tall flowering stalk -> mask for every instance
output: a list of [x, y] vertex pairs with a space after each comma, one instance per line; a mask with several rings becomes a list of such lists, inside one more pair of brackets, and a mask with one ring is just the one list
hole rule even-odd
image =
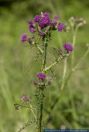
[[[56, 31], [61, 32], [66, 30], [66, 29], [65, 25], [61, 22], [59, 22], [59, 18], [60, 17], [56, 16], [52, 19], [50, 18], [49, 13], [45, 12], [44, 13], [42, 12], [41, 14], [37, 15], [30, 21], [28, 23], [29, 32], [31, 33], [31, 37], [30, 37], [25, 33], [21, 36], [21, 40], [24, 44], [26, 42], [31, 45], [35, 47], [36, 47], [40, 54], [42, 58], [42, 64], [40, 72], [38, 72], [36, 76], [36, 80], [34, 80], [34, 84], [36, 88], [36, 94], [37, 110], [35, 119], [37, 126], [37, 132], [42, 132], [43, 128], [43, 116], [44, 100], [46, 89], [46, 88], [50, 83], [50, 79], [49, 81], [47, 72], [54, 66], [62, 60], [68, 57], [73, 50], [73, 46], [69, 42], [64, 43], [63, 47], [59, 48], [59, 52], [60, 50], [58, 57], [53, 63], [48, 66], [47, 65], [47, 55], [49, 43], [49, 41], [52, 37], [52, 32]], [[33, 111], [32, 109], [33, 114], [35, 115]], [[40, 44], [41, 43], [43, 44]]]

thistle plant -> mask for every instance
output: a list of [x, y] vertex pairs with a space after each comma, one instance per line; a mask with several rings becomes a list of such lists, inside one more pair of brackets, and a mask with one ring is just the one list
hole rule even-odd
[[[76, 40], [76, 35], [78, 28], [84, 24], [84, 21], [82, 20], [79, 21], [79, 19], [71, 18], [68, 25], [65, 24], [60, 21], [58, 16], [56, 16], [52, 19], [50, 18], [49, 13], [45, 12], [41, 12], [41, 14], [35, 16], [32, 20], [28, 22], [28, 26], [30, 34], [31, 34], [29, 38], [29, 35], [26, 33], [22, 34], [21, 39], [21, 41], [25, 44], [29, 44], [29, 46], [31, 46], [35, 47], [37, 51], [38, 51], [42, 61], [41, 60], [41, 64], [40, 71], [38, 71], [35, 78], [36, 78], [33, 83], [35, 87], [36, 106], [36, 111], [34, 111], [34, 109], [30, 101], [29, 103], [29, 98], [26, 96], [25, 95], [21, 97], [21, 100], [27, 104], [27, 105], [14, 104], [16, 105], [14, 106], [18, 109], [22, 107], [25, 107], [31, 109], [32, 114], [33, 114], [36, 125], [36, 131], [38, 132], [42, 132], [44, 127], [43, 122], [43, 118], [44, 100], [45, 102], [44, 98], [46, 98], [46, 90], [49, 85], [51, 85], [51, 79], [50, 79], [48, 74], [51, 69], [57, 64], [62, 61], [64, 61], [64, 68], [62, 84], [60, 89], [63, 90], [66, 85], [66, 83], [70, 77], [72, 72], [77, 68], [80, 63], [80, 60], [78, 63], [75, 67], [72, 66], [74, 66], [73, 62], [74, 58], [74, 51]], [[49, 44], [53, 34], [52, 33], [56, 31], [60, 35], [61, 32], [65, 32], [70, 29], [72, 29], [73, 33], [73, 42], [65, 42], [62, 47], [59, 48], [59, 54], [58, 56], [52, 64], [48, 65], [47, 66], [47, 61]], [[65, 78], [67, 66], [67, 58], [71, 55], [71, 67], [69, 75]], [[57, 104], [59, 100], [59, 98], [57, 98], [57, 100], [53, 102], [52, 106], [51, 107], [53, 111], [54, 108]], [[23, 128], [19, 130], [19, 132], [29, 125], [29, 122], [28, 124], [23, 127]], [[51, 112], [50, 110], [48, 121], [52, 113], [52, 110]], [[73, 53], [71, 52], [73, 51]], [[70, 54], [72, 53], [72, 55]]]

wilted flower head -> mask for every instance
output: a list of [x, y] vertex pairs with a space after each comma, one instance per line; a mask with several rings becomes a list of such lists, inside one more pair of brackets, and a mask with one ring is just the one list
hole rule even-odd
[[65, 43], [64, 46], [64, 48], [67, 52], [68, 53], [73, 51], [73, 46], [69, 43]]
[[80, 27], [86, 24], [86, 20], [82, 19], [84, 18], [78, 17], [71, 17], [69, 20], [70, 24], [73, 28]]
[[21, 97], [21, 101], [25, 102], [29, 102], [30, 100], [29, 96], [25, 95], [22, 95]]
[[26, 33], [24, 33], [23, 35], [22, 33], [21, 40], [22, 42], [26, 42], [28, 39], [28, 37]]
[[37, 78], [44, 81], [46, 78], [46, 74], [45, 74], [41, 72], [37, 74]]

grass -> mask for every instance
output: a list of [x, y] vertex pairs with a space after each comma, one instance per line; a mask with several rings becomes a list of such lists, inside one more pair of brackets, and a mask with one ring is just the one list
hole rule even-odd
[[[24, 109], [19, 111], [15, 110], [13, 105], [15, 102], [19, 102], [19, 100], [20, 96], [24, 93], [28, 95], [29, 94], [33, 99], [34, 95], [34, 88], [32, 82], [34, 78], [35, 74], [35, 73], [39, 71], [39, 65], [37, 60], [36, 62], [36, 52], [34, 48], [30, 47], [27, 45], [23, 45], [20, 41], [20, 36], [23, 32], [27, 32], [27, 23], [28, 18], [31, 18], [31, 15], [24, 18], [23, 17], [19, 19], [18, 16], [14, 15], [11, 13], [5, 12], [3, 9], [3, 15], [1, 16], [0, 23], [0, 103], [0, 132], [16, 132], [24, 123], [25, 122], [30, 119], [32, 115]], [[61, 87], [60, 81], [63, 71], [63, 63], [58, 65], [57, 66], [53, 68], [54, 73], [49, 73], [53, 78], [53, 82], [49, 89], [48, 88], [47, 96], [46, 101], [47, 99], [47, 104], [45, 104], [45, 113], [44, 120], [47, 120], [48, 115], [46, 111], [50, 111], [50, 107], [49, 107], [56, 98], [60, 96], [60, 99], [57, 106], [55, 108], [52, 113], [52, 119], [48, 122], [47, 127], [54, 128], [60, 128], [64, 125], [65, 127], [72, 128], [89, 128], [89, 102], [88, 104], [89, 96], [88, 98], [89, 92], [89, 64], [88, 60], [89, 56], [88, 54], [86, 57], [79, 67], [79, 69], [74, 72], [68, 82], [62, 94], [61, 95], [60, 89], [60, 85]], [[83, 5], [79, 3], [77, 3], [74, 5], [71, 4], [66, 6], [65, 5], [59, 6], [55, 1], [55, 6], [49, 2], [50, 5], [49, 8], [53, 13], [54, 14], [60, 14], [60, 11], [63, 17], [63, 20], [67, 20], [71, 15], [81, 16], [85, 18], [87, 22], [87, 23], [84, 27], [80, 29], [77, 35], [77, 40], [75, 50], [75, 60], [74, 64], [78, 63], [78, 62], [83, 55], [87, 49], [86, 44], [89, 42], [88, 33], [89, 26], [88, 9], [83, 7]], [[68, 34], [63, 33], [59, 35], [55, 33], [53, 36], [53, 40], [49, 43], [50, 47], [55, 46], [53, 47], [57, 47], [66, 41], [72, 41], [71, 36], [71, 34], [67, 33]], [[34, 126], [33, 124], [33, 127], [30, 127], [26, 129], [28, 131], [33, 132]], [[68, 60], [68, 67], [70, 66], [70, 57]], [[51, 56], [51, 60], [47, 63], [51, 62], [53, 58]], [[70, 69], [68, 68], [68, 69], [68, 73]], [[55, 38], [57, 35], [57, 39]], [[45, 4], [44, 7], [46, 6]]]

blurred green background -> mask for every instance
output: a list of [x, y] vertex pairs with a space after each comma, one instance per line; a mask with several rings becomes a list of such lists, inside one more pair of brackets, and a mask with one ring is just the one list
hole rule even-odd
[[[31, 19], [38, 13], [38, 14], [42, 11], [50, 12], [51, 16], [57, 15], [60, 16], [61, 21], [65, 22], [72, 16], [83, 17], [87, 21], [86, 25], [79, 30], [77, 34], [77, 38], [75, 50], [75, 60], [74, 65], [78, 62], [83, 55], [87, 49], [86, 43], [89, 43], [89, 0], [0, 0], [0, 132], [16, 132], [24, 123], [32, 118], [31, 113], [24, 109], [16, 111], [14, 107], [14, 103], [19, 102], [20, 98], [22, 94], [26, 94], [34, 98], [34, 93], [35, 89], [32, 83], [35, 75], [40, 69], [39, 65], [39, 61], [36, 61], [37, 56], [36, 55], [37, 51], [33, 48], [28, 45], [21, 44], [20, 38], [21, 34], [28, 31], [28, 27], [27, 22]], [[68, 128], [89, 128], [89, 54], [80, 65], [80, 69], [73, 73], [70, 79], [68, 84], [65, 88], [59, 102], [53, 111], [51, 119], [47, 123], [46, 127], [51, 128], [59, 128], [63, 127]], [[52, 102], [56, 99], [56, 97], [60, 96], [60, 79], [62, 76], [63, 68], [63, 63], [53, 68], [54, 73], [49, 73], [53, 77], [53, 81], [52, 85], [48, 89], [47, 96], [46, 101], [47, 99], [47, 104], [45, 104], [45, 121], [48, 116], [47, 110], [51, 111], [50, 110], [50, 106]], [[64, 41], [72, 42], [71, 33], [65, 33], [57, 34], [59, 33], [54, 34], [51, 42], [52, 43], [48, 44], [58, 48]], [[34, 125], [25, 129], [24, 132], [34, 132]], [[56, 78], [52, 75], [55, 74]]]

